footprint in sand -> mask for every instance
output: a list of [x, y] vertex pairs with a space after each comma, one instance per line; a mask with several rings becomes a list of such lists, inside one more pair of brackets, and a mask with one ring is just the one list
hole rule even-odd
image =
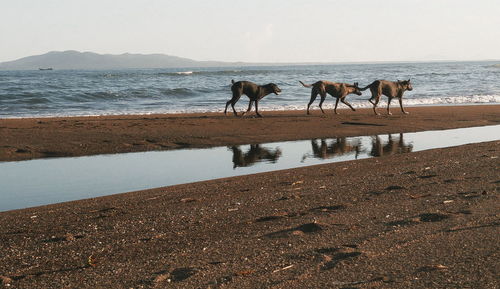
[[190, 277], [195, 274], [196, 274], [197, 271], [196, 268], [188, 267], [186, 268], [177, 268], [175, 269], [170, 273], [171, 279], [173, 282], [177, 282], [182, 281]]
[[462, 199], [470, 199], [479, 198], [481, 195], [482, 194], [476, 191], [471, 191], [469, 192], [462, 192], [458, 193]]
[[327, 255], [329, 261], [325, 262], [321, 267], [322, 270], [329, 270], [333, 268], [339, 264], [340, 262], [360, 256], [362, 253], [358, 251], [356, 251], [349, 247], [350, 248], [325, 248], [328, 250], [322, 249], [317, 250], [319, 253]]
[[421, 222], [438, 222], [446, 219], [450, 217], [450, 216], [444, 214], [434, 213], [425, 213], [423, 214], [417, 216], [417, 217], [410, 219], [406, 219], [393, 221], [385, 223], [386, 226], [397, 227], [415, 225]]
[[344, 205], [336, 205], [332, 206], [322, 206], [310, 209], [310, 211], [315, 212], [332, 212], [336, 211], [343, 210], [346, 208]]
[[429, 174], [431, 175], [427, 175], [419, 176], [420, 179], [425, 179], [432, 178], [438, 176], [437, 174]]
[[385, 188], [385, 190], [390, 191], [397, 190], [401, 190], [405, 189], [405, 187], [397, 185], [390, 185], [392, 186], [387, 186], [389, 187]]
[[255, 220], [255, 222], [265, 222], [281, 219], [285, 217], [283, 216], [264, 216], [266, 217], [261, 217]]
[[395, 227], [399, 227], [413, 225], [418, 224], [418, 222], [413, 220], [396, 220], [398, 221], [394, 221], [385, 223], [386, 226]]
[[154, 273], [157, 275], [154, 280], [153, 282], [157, 284], [157, 285], [164, 282], [164, 281], [173, 282], [179, 282], [187, 279], [193, 275], [197, 273], [197, 269], [192, 267], [187, 267], [183, 268], [177, 268], [172, 271], [173, 272], [168, 273], [167, 269], [162, 271]]
[[449, 216], [447, 215], [436, 213], [425, 213], [418, 216], [420, 221], [423, 222], [438, 222], [449, 218]]
[[316, 223], [308, 223], [296, 227], [271, 233], [264, 235], [264, 237], [271, 238], [281, 238], [289, 236], [290, 234], [295, 235], [307, 234], [316, 233], [323, 230], [323, 227]]

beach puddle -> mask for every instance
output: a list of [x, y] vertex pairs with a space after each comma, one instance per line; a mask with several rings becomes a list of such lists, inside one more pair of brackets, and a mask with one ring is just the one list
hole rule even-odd
[[345, 137], [234, 146], [229, 146], [201, 149], [189, 149], [80, 157], [43, 159], [14, 162], [0, 162], [0, 211], [16, 209], [145, 189], [213, 179], [300, 167], [326, 163], [347, 161], [461, 145], [465, 144], [500, 140], [500, 125], [413, 133], [353, 137]]

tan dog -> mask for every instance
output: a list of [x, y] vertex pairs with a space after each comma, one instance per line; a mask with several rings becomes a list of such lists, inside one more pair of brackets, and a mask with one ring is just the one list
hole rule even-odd
[[377, 105], [379, 102], [382, 94], [388, 97], [387, 111], [388, 115], [392, 114], [389, 107], [392, 99], [394, 98], [398, 98], [402, 112], [405, 114], [409, 114], [409, 112], [406, 112], [403, 107], [402, 100], [403, 94], [406, 90], [410, 91], [413, 89], [411, 84], [410, 79], [403, 81], [398, 81], [396, 82], [384, 80], [377, 80], [365, 87], [359, 90], [363, 91], [369, 88], [373, 96], [368, 101], [373, 104], [373, 108], [375, 115], [380, 115], [376, 110]]
[[336, 110], [338, 105], [339, 100], [343, 103], [350, 107], [354, 112], [355, 110], [344, 98], [349, 94], [354, 93], [358, 95], [362, 94], [358, 86], [358, 83], [354, 83], [353, 85], [345, 83], [338, 83], [327, 81], [319, 81], [311, 85], [305, 84], [301, 81], [298, 81], [305, 87], [312, 87], [311, 96], [310, 102], [308, 103], [307, 110], [307, 114], [311, 114], [309, 112], [310, 105], [313, 103], [319, 93], [321, 99], [319, 105], [320, 108], [323, 113], [322, 105], [326, 97], [327, 93], [336, 98], [336, 101], [334, 110], [335, 114], [338, 114]]

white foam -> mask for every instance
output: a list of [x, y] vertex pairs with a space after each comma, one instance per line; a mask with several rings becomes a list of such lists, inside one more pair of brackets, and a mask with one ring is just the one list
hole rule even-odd
[[418, 105], [441, 104], [465, 104], [469, 103], [473, 104], [482, 103], [500, 103], [500, 95], [474, 95], [470, 96], [464, 96], [442, 97], [425, 98], [421, 98], [411, 99], [413, 98], [404, 99], [404, 102], [410, 105]]
[[176, 72], [176, 74], [181, 75], [191, 75], [195, 72], [191, 71], [185, 71], [183, 72]]
[[[180, 113], [204, 113], [223, 112], [224, 108], [224, 100], [219, 104], [211, 104], [204, 107], [174, 107], [166, 108], [162, 106], [152, 110], [143, 110], [139, 107], [132, 108], [123, 110], [111, 109], [104, 112], [102, 111], [97, 112], [89, 111], [57, 113], [45, 113], [33, 115], [28, 113], [23, 113], [10, 116], [0, 116], [0, 119], [10, 119], [32, 117], [42, 118], [49, 117], [89, 116], [129, 115], [171, 114]], [[500, 95], [493, 94], [489, 95], [455, 96], [447, 96], [427, 98], [412, 98], [411, 96], [404, 98], [403, 103], [405, 107], [415, 106], [448, 105], [477, 105], [500, 104]], [[302, 102], [296, 100], [292, 102], [286, 103], [286, 101], [276, 101], [271, 103], [264, 101], [258, 106], [261, 111], [286, 111], [290, 110], [294, 111], [301, 110], [305, 110], [307, 106], [307, 99]], [[367, 98], [354, 97], [347, 100], [356, 108], [371, 108], [372, 104], [368, 102]], [[323, 105], [323, 109], [333, 109], [335, 101], [330, 97]], [[240, 113], [246, 110], [247, 102], [244, 101], [237, 104], [236, 110]], [[379, 103], [379, 108], [385, 108], [387, 104], [385, 96]], [[397, 100], [393, 100], [391, 106], [396, 108], [400, 105]], [[312, 110], [318, 110], [318, 100], [311, 107]], [[339, 103], [339, 109], [349, 109], [343, 104]], [[228, 113], [233, 114], [229, 108]]]

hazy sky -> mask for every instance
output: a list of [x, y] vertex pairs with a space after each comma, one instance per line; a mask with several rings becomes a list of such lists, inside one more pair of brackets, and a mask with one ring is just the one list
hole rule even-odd
[[266, 0], [86, 0], [2, 0], [0, 7], [0, 62], [55, 50], [73, 50], [117, 54], [126, 53], [161, 53], [202, 60], [262, 62], [355, 61], [454, 60], [500, 59], [500, 0]]

